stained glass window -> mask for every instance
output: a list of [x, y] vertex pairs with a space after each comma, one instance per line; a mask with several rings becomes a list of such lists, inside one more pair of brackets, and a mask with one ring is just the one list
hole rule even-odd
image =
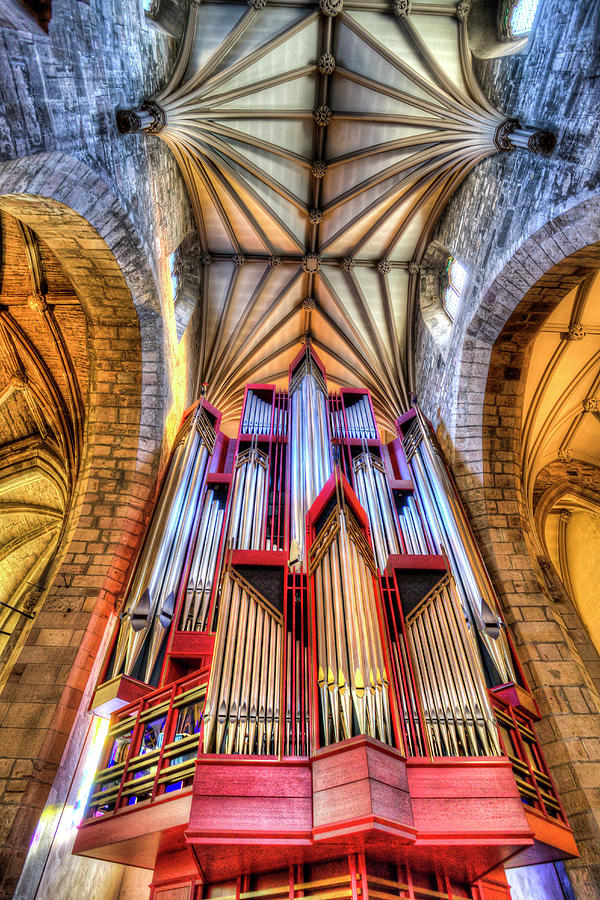
[[501, 0], [499, 10], [500, 37], [507, 40], [517, 40], [526, 37], [531, 30], [539, 2], [539, 0]]
[[510, 31], [514, 37], [520, 36], [524, 36], [530, 32], [532, 27], [537, 7], [539, 0], [517, 0], [511, 10], [509, 17], [509, 27]]
[[179, 247], [169, 256], [169, 266], [173, 303], [177, 300], [181, 286], [182, 253]]
[[466, 280], [466, 270], [454, 257], [450, 256], [447, 260], [444, 272], [443, 287], [443, 305], [446, 312], [452, 321], [456, 317]]

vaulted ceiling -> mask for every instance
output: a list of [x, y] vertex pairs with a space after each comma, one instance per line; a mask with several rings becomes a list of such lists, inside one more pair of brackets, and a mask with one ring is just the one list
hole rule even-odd
[[524, 487], [530, 506], [534, 510], [539, 533], [550, 557], [600, 649], [600, 316], [600, 273], [595, 268], [555, 307], [532, 343], [524, 400], [522, 452], [522, 474]]
[[250, 0], [246, 3], [208, 1], [193, 3], [179, 61], [169, 83], [157, 98], [135, 113], [122, 114], [123, 130], [142, 127], [170, 145], [183, 172], [195, 212], [203, 253], [201, 352], [199, 381], [207, 384], [208, 397], [231, 421], [239, 415], [243, 384], [249, 380], [286, 384], [288, 364], [308, 336], [323, 357], [333, 386], [361, 383], [370, 388], [382, 425], [390, 427], [412, 388], [412, 326], [421, 261], [433, 227], [448, 199], [479, 159], [512, 145], [502, 135], [504, 117], [490, 106], [475, 80], [467, 41], [467, 2], [389, 0]]
[[84, 400], [87, 390], [88, 368], [85, 340], [85, 318], [72, 284], [58, 260], [27, 226], [3, 212], [0, 222], [0, 652], [24, 617], [33, 615], [40, 582], [57, 546], [80, 466], [83, 438]]

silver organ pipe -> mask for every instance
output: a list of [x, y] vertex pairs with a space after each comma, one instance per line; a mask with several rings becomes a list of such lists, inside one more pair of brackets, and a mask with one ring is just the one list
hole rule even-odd
[[191, 563], [180, 624], [181, 630], [194, 631], [207, 631], [210, 600], [216, 574], [217, 557], [225, 512], [224, 502], [218, 498], [216, 491], [210, 489], [205, 493], [194, 552]]
[[[241, 431], [244, 434], [259, 435], [266, 435], [271, 434], [272, 405], [262, 399], [253, 391], [249, 390], [247, 394], [242, 421], [242, 426]], [[279, 427], [279, 423], [274, 423], [274, 430], [276, 434], [275, 427]]]
[[356, 734], [366, 734], [392, 744], [389, 685], [377, 615], [377, 602], [373, 581], [374, 565], [370, 549], [352, 513], [337, 504], [323, 525], [310, 550], [309, 571], [314, 574], [317, 638], [317, 675], [324, 744], [347, 739]]
[[198, 506], [198, 501], [210, 456], [214, 448], [215, 432], [201, 406], [192, 417], [179, 438], [159, 500], [128, 595], [124, 613], [122, 617], [113, 666], [113, 673], [117, 674], [122, 670], [128, 675], [132, 674], [147, 643], [148, 648], [145, 677], [149, 680], [157, 660], [161, 645], [172, 619], [177, 592]]
[[486, 572], [452, 482], [437, 448], [433, 434], [419, 410], [404, 438], [403, 447], [431, 534], [436, 553], [447, 555], [465, 613], [475, 630], [484, 653], [485, 668], [492, 669], [491, 678], [497, 684], [517, 681], [512, 662], [512, 657], [504, 629], [497, 610], [497, 602]]
[[[398, 454], [396, 470], [411, 474], [415, 493], [405, 490], [397, 510], [379, 449], [366, 443], [378, 437], [369, 397], [358, 390], [328, 397], [321, 370], [309, 348], [291, 375], [288, 393], [261, 385], [248, 386], [234, 463], [225, 438], [220, 439], [214, 465], [220, 474], [206, 478], [216, 438], [208, 413], [201, 407], [188, 420], [179, 437], [130, 589], [113, 656], [112, 672], [152, 680], [170, 627], [180, 631], [167, 652], [187, 658], [210, 644], [189, 634], [217, 628], [205, 706], [202, 745], [205, 753], [308, 755], [314, 739], [323, 746], [364, 734], [400, 748], [409, 755], [488, 756], [500, 753], [483, 671], [493, 671], [493, 683], [516, 681], [493, 592], [451, 481], [420, 412], [402, 438], [408, 469]], [[338, 476], [317, 522], [310, 516], [312, 545], [305, 547], [307, 515], [334, 469], [329, 434], [340, 443], [340, 467], [352, 469], [357, 497], [369, 521], [373, 550], [369, 545], [355, 499]], [[413, 571], [429, 571], [423, 561], [398, 560], [388, 569], [390, 555], [446, 555], [452, 570], [424, 597], [418, 592], [432, 581], [413, 579]], [[221, 573], [220, 549], [243, 551], [281, 550], [290, 543], [287, 571], [281, 554], [265, 564], [263, 555], [232, 556]]]
[[382, 461], [367, 451], [356, 457], [353, 464], [356, 490], [360, 502], [368, 517], [375, 555], [380, 571], [385, 571], [389, 555], [401, 552], [396, 518], [389, 486]]
[[502, 755], [498, 742], [496, 724], [486, 690], [482, 668], [469, 636], [466, 622], [450, 576], [446, 576], [432, 591], [422, 599], [406, 618], [407, 634], [415, 665], [416, 675], [432, 756], [489, 756]]
[[280, 737], [280, 706], [282, 639], [282, 614], [277, 610], [234, 569], [228, 569], [224, 577], [213, 661], [204, 714], [204, 752], [272, 755], [278, 752]]
[[251, 550], [262, 550], [265, 534], [265, 512], [266, 494], [268, 487], [268, 456], [253, 444], [250, 448], [240, 453], [237, 460], [228, 546], [236, 549]]
[[290, 466], [291, 542], [298, 548], [300, 561], [304, 558], [306, 514], [332, 472], [332, 460], [329, 436], [326, 386], [322, 375], [308, 350], [305, 357], [296, 369], [290, 382], [289, 392], [290, 414], [290, 431], [289, 440]]

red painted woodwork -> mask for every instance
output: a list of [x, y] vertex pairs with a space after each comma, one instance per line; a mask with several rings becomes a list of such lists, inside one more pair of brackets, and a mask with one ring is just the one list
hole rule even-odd
[[[336, 486], [336, 475], [334, 472], [327, 481], [311, 507], [307, 514], [307, 529], [310, 531], [318, 520], [325, 507], [334, 493]], [[368, 520], [366, 514], [348, 480], [342, 473], [338, 473], [342, 490], [343, 490], [345, 499], [352, 512], [361, 526], [368, 532]]]
[[89, 709], [96, 715], [107, 719], [115, 712], [153, 691], [153, 688], [146, 684], [123, 674], [98, 685], [94, 693]]
[[232, 472], [210, 472], [207, 476], [207, 484], [227, 484], [231, 483], [232, 477]]
[[491, 696], [499, 699], [504, 703], [515, 708], [523, 711], [529, 717], [537, 721], [541, 720], [541, 715], [537, 704], [533, 696], [526, 690], [514, 683], [510, 683], [490, 689]]
[[390, 555], [388, 562], [388, 570], [423, 570], [438, 571], [444, 574], [447, 570], [447, 563], [443, 556], [433, 555], [399, 554], [397, 555]]
[[315, 840], [325, 840], [381, 830], [403, 843], [414, 841], [413, 822], [404, 757], [399, 752], [376, 740], [362, 736], [318, 751], [312, 761], [313, 789], [313, 835]]
[[206, 632], [175, 631], [170, 649], [170, 655], [173, 657], [191, 657], [203, 660], [202, 667], [210, 665], [214, 648], [215, 634]]
[[532, 831], [535, 842], [533, 846], [523, 849], [507, 862], [507, 867], [517, 867], [564, 859], [579, 855], [571, 829], [565, 824], [554, 818], [549, 818], [541, 812], [530, 807], [523, 807], [528, 824]]
[[255, 758], [214, 754], [200, 756], [197, 762], [187, 840], [193, 844], [286, 844], [297, 845], [310, 842], [312, 821], [312, 793], [310, 764], [308, 760]]
[[182, 792], [162, 796], [153, 803], [146, 802], [119, 810], [112, 816], [89, 821], [79, 827], [73, 850], [74, 854], [102, 859], [123, 864], [153, 869], [160, 843], [169, 832], [184, 829], [189, 821], [191, 804], [191, 793], [188, 789]]
[[[306, 353], [306, 349], [302, 348], [294, 358], [290, 364], [288, 370], [290, 380], [294, 371], [300, 362], [304, 357]], [[311, 346], [309, 351], [315, 363], [321, 372], [326, 384], [327, 373], [325, 367], [312, 346]]]
[[228, 561], [234, 566], [245, 565], [286, 567], [288, 556], [286, 551], [248, 550], [233, 550], [229, 552]]
[[419, 840], [441, 844], [461, 842], [478, 844], [488, 840], [500, 844], [531, 844], [531, 833], [514, 779], [510, 762], [505, 757], [497, 758], [436, 758], [432, 760], [407, 760], [407, 774], [415, 827], [419, 833]]

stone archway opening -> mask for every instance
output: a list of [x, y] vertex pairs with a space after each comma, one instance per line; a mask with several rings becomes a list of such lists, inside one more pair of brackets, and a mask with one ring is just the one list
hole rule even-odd
[[[162, 324], [156, 290], [146, 256], [126, 213], [101, 180], [82, 164], [60, 154], [46, 154], [0, 167], [0, 214], [30, 231], [56, 261], [70, 283], [84, 321], [82, 354], [73, 372], [85, 367], [85, 379], [78, 378], [81, 396], [80, 449], [72, 467], [65, 518], [36, 603], [35, 617], [26, 621], [6, 656], [1, 697], [9, 710], [0, 723], [0, 759], [9, 787], [0, 804], [0, 825], [2, 844], [0, 897], [12, 896], [41, 813], [51, 790], [54, 803], [60, 803], [62, 785], [67, 789], [80, 747], [68, 735], [87, 714], [86, 691], [104, 633], [123, 590], [156, 477], [163, 433], [165, 405], [162, 371]], [[36, 465], [50, 470], [43, 434], [37, 433], [38, 446], [22, 452], [22, 470], [33, 455]], [[14, 453], [6, 453], [7, 472], [14, 476], [20, 469]], [[53, 370], [40, 352], [40, 370]], [[53, 380], [64, 388], [67, 378], [56, 374]], [[50, 846], [40, 846], [40, 863]], [[52, 307], [52, 291], [42, 299]], [[45, 438], [56, 436], [51, 424]], [[31, 371], [24, 374], [35, 387]], [[15, 338], [18, 352], [24, 343]], [[63, 338], [69, 329], [62, 324]]]
[[[552, 341], [564, 343], [571, 353], [580, 331], [578, 320], [554, 321], [553, 314], [560, 315], [566, 297], [580, 295], [597, 276], [600, 265], [600, 246], [597, 242], [600, 206], [597, 200], [583, 202], [544, 227], [525, 242], [485, 292], [463, 338], [453, 411], [448, 417], [450, 450], [457, 479], [488, 567], [499, 594], [530, 683], [544, 717], [539, 729], [546, 755], [581, 852], [581, 858], [566, 865], [577, 897], [595, 896], [599, 875], [594, 848], [600, 840], [600, 827], [594, 795], [597, 778], [591, 775], [600, 760], [594, 749], [600, 730], [600, 660], [592, 641], [540, 542], [533, 501], [539, 501], [539, 475], [552, 459], [565, 469], [558, 455], [564, 435], [572, 435], [567, 407], [584, 404], [571, 389], [563, 413], [554, 417], [556, 399], [536, 404], [540, 412], [539, 427], [558, 441], [555, 447], [538, 438], [538, 430], [529, 425], [534, 440], [526, 439], [524, 424], [537, 388], [527, 381], [535, 340], [549, 322], [554, 328]], [[544, 450], [533, 470], [528, 449], [539, 445]], [[588, 382], [577, 382], [587, 389], [592, 387], [599, 370], [595, 363]], [[552, 365], [543, 367], [536, 384], [547, 382]], [[584, 452], [580, 446], [577, 452], [564, 457], [568, 465]], [[526, 485], [527, 465], [532, 481]]]

